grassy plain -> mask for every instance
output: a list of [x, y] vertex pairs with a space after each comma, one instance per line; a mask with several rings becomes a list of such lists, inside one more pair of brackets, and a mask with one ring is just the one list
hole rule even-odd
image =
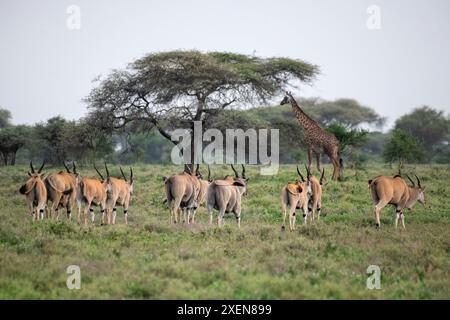
[[[33, 222], [27, 212], [24, 197], [18, 193], [19, 186], [25, 181], [27, 166], [0, 167], [0, 299], [291, 299], [450, 299], [450, 166], [420, 166], [408, 168], [416, 171], [426, 188], [426, 206], [416, 205], [413, 210], [405, 212], [406, 230], [394, 230], [394, 208], [388, 207], [382, 211], [381, 230], [375, 230], [370, 194], [367, 185], [367, 180], [379, 174], [393, 175], [394, 170], [384, 165], [370, 165], [364, 170], [356, 172], [347, 168], [345, 181], [338, 183], [330, 181], [324, 189], [323, 216], [320, 223], [304, 226], [299, 224], [296, 232], [281, 231], [280, 193], [283, 183], [296, 179], [294, 166], [282, 166], [277, 176], [260, 176], [258, 166], [248, 166], [249, 192], [243, 203], [242, 228], [238, 230], [233, 216], [226, 217], [224, 229], [207, 226], [206, 210], [202, 207], [198, 214], [198, 223], [192, 226], [170, 225], [168, 208], [162, 204], [164, 197], [162, 177], [181, 170], [176, 166], [134, 165], [136, 185], [132, 205], [129, 211], [129, 226], [124, 225], [122, 210], [118, 210], [118, 224], [114, 226], [99, 226], [99, 211], [96, 208], [96, 224], [84, 227], [69, 221], [62, 214], [58, 221]], [[79, 265], [81, 270], [81, 290], [69, 290], [66, 286], [68, 265]], [[381, 290], [366, 289], [368, 265], [378, 265], [381, 269]], [[231, 172], [227, 166], [212, 166], [215, 178]], [[92, 168], [79, 168], [80, 172], [87, 176], [94, 175]], [[326, 165], [326, 173], [330, 174], [332, 168]], [[47, 172], [59, 170], [59, 168], [48, 168]], [[111, 170], [118, 174], [118, 166]]]

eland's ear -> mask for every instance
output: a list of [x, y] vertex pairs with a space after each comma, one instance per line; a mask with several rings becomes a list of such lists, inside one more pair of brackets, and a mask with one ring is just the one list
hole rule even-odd
[[425, 185], [425, 187], [421, 187], [422, 192], [425, 191], [426, 187]]
[[27, 172], [28, 176], [32, 177], [31, 176], [33, 175], [29, 172]]
[[302, 186], [297, 186], [297, 190], [299, 194], [300, 193], [304, 191], [303, 190]]

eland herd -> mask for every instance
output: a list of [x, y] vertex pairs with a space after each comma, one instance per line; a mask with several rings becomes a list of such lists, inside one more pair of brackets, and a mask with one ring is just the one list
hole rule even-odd
[[[25, 196], [33, 220], [41, 220], [45, 218], [59, 219], [58, 209], [66, 208], [67, 218], [71, 220], [72, 210], [77, 207], [77, 222], [81, 224], [81, 212], [83, 211], [84, 224], [94, 223], [95, 219], [93, 206], [99, 206], [102, 214], [101, 224], [115, 224], [117, 206], [122, 206], [126, 224], [128, 224], [128, 213], [134, 184], [132, 167], [128, 179], [120, 166], [121, 178], [111, 177], [106, 162], [104, 162], [106, 177], [93, 165], [98, 177], [82, 177], [77, 171], [76, 164], [72, 162], [72, 170], [64, 163], [65, 171], [45, 175], [42, 171], [45, 161], [37, 171], [30, 161], [29, 179], [20, 187], [19, 192]], [[208, 164], [208, 178], [204, 179], [198, 166], [185, 165], [183, 172], [167, 177], [163, 177], [166, 198], [163, 202], [168, 204], [170, 211], [170, 223], [194, 224], [197, 209], [205, 203], [211, 227], [214, 209], [218, 211], [217, 226], [223, 227], [225, 213], [233, 213], [240, 229], [242, 206], [242, 197], [246, 195], [249, 180], [243, 164], [241, 174], [231, 165], [234, 175], [227, 175], [221, 179], [213, 179]], [[297, 179], [283, 186], [281, 194], [282, 230], [285, 230], [286, 217], [288, 214], [289, 230], [295, 231], [296, 209], [302, 209], [303, 225], [321, 218], [323, 187], [327, 184], [323, 168], [319, 179], [311, 173], [310, 168], [306, 166], [306, 180], [297, 165]], [[411, 209], [416, 202], [425, 204], [424, 188], [416, 174], [417, 184], [407, 175], [410, 185], [399, 174], [393, 177], [378, 176], [368, 182], [373, 202], [376, 227], [380, 228], [380, 212], [388, 203], [396, 207], [395, 229], [400, 219], [404, 229], [404, 208]]]
[[[130, 177], [127, 179], [121, 167], [122, 179], [111, 177], [105, 162], [106, 179], [94, 165], [94, 167], [100, 178], [91, 178], [83, 177], [77, 172], [75, 162], [71, 171], [64, 162], [66, 172], [62, 171], [55, 173], [51, 173], [46, 176], [42, 173], [45, 163], [36, 171], [31, 161], [30, 164], [30, 172], [28, 172], [29, 178], [19, 190], [20, 193], [26, 196], [29, 211], [34, 220], [42, 220], [46, 216], [50, 218], [57, 219], [59, 215], [57, 211], [61, 208], [65, 208], [67, 213], [67, 217], [70, 221], [73, 208], [77, 205], [77, 220], [80, 225], [81, 221], [81, 211], [84, 206], [83, 214], [84, 224], [88, 225], [88, 212], [89, 210], [91, 223], [94, 223], [94, 212], [93, 205], [100, 207], [102, 215], [102, 224], [105, 224], [105, 215], [109, 224], [115, 224], [117, 205], [123, 206], [126, 225], [128, 222], [127, 217], [128, 209], [133, 191], [133, 171], [130, 167]], [[50, 210], [47, 205], [49, 201], [52, 203]]]

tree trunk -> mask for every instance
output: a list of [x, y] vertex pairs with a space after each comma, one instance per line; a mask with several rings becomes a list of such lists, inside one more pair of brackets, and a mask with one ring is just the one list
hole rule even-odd
[[195, 158], [194, 160], [195, 152], [195, 143], [194, 138], [195, 140], [194, 131], [194, 121], [192, 121], [191, 126], [191, 134], [190, 132], [191, 140], [191, 161], [190, 161], [191, 166], [191, 170], [192, 172], [195, 164]]
[[402, 171], [402, 170], [404, 166], [403, 161], [403, 159], [401, 158], [399, 158], [399, 164], [398, 171], [400, 176]]
[[17, 150], [13, 151], [12, 151], [11, 155], [11, 159], [10, 163], [13, 167], [15, 164], [16, 160], [16, 156]]
[[[195, 154], [195, 140], [194, 142], [195, 136], [194, 131], [195, 121], [202, 121], [202, 116], [204, 111], [206, 100], [206, 96], [203, 96], [205, 95], [199, 93], [197, 96], [198, 101], [196, 114], [192, 122], [191, 123], [191, 168], [192, 172], [194, 170], [195, 162], [196, 159], [194, 158]], [[203, 137], [203, 133], [202, 131], [201, 134]], [[202, 145], [202, 150], [203, 148], [203, 143]], [[203, 127], [202, 126], [202, 130], [203, 132]]]

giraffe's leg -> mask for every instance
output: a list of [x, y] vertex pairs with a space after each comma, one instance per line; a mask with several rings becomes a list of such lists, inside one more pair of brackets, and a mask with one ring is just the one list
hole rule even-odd
[[321, 154], [320, 152], [316, 152], [315, 155], [316, 155], [317, 167], [318, 171], [321, 172]]
[[332, 180], [337, 181], [339, 177], [339, 163], [334, 157], [330, 157], [330, 159], [332, 163], [333, 167], [333, 171]]
[[310, 146], [309, 145], [307, 150], [308, 160], [308, 168], [309, 172], [311, 170], [312, 158], [312, 147]]

